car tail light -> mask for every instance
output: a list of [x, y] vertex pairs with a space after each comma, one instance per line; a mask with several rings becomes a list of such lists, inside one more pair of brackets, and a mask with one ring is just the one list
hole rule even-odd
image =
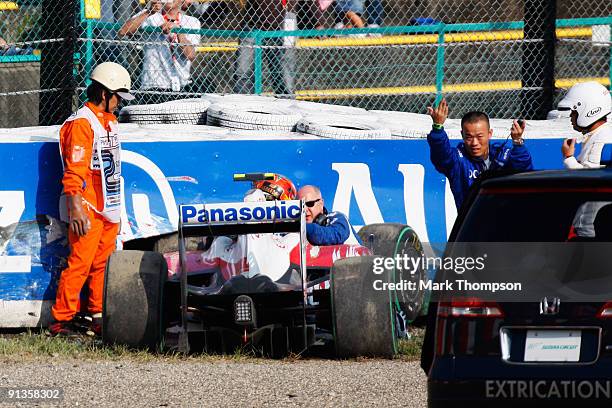
[[255, 307], [252, 299], [248, 296], [244, 295], [240, 295], [235, 299], [234, 304], [234, 317], [235, 323], [242, 325], [255, 325], [256, 319], [255, 311]]
[[[486, 318], [495, 317], [503, 317], [504, 315], [500, 306], [497, 302], [489, 301], [485, 301], [475, 298], [469, 298], [467, 299], [458, 299], [447, 302], [441, 302], [438, 309], [438, 316], [443, 317], [482, 317]], [[611, 314], [612, 312], [612, 303], [611, 305]]]
[[597, 317], [600, 318], [605, 319], [612, 318], [612, 302], [606, 302], [601, 308], [597, 314]]

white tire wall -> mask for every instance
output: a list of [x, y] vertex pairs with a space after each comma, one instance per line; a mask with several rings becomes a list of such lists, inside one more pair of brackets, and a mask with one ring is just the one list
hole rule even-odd
[[367, 114], [368, 111], [362, 108], [340, 105], [334, 105], [314, 102], [306, 101], [299, 101], [295, 100], [291, 101], [287, 100], [279, 100], [292, 110], [305, 116], [314, 115], [333, 115], [337, 114], [344, 115], [350, 115], [355, 116]]
[[391, 133], [389, 129], [380, 124], [370, 115], [351, 116], [343, 115], [322, 115], [320, 116], [309, 116], [299, 121], [297, 125], [297, 130], [303, 133], [314, 135], [322, 138], [343, 139], [389, 138], [391, 138]]
[[206, 112], [211, 103], [202, 99], [184, 99], [157, 104], [143, 105], [130, 105], [125, 107], [120, 111], [118, 119], [121, 123], [154, 124], [174, 124], [197, 125], [202, 125], [206, 124]]
[[240, 104], [215, 103], [209, 107], [207, 117], [207, 125], [220, 126], [235, 129], [264, 130], [294, 131], [297, 122], [301, 119], [301, 115], [293, 113], [288, 109], [273, 103], [268, 105]]

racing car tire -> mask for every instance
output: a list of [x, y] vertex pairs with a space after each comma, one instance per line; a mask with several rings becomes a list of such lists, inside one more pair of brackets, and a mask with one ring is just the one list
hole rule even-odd
[[[153, 251], [163, 254], [180, 251], [179, 250], [178, 232], [172, 232], [172, 233], [161, 235], [155, 239], [153, 246]], [[201, 238], [197, 237], [189, 237], [185, 239], [186, 245], [185, 249], [189, 251], [202, 250], [204, 244]]]
[[105, 344], [117, 344], [139, 349], [158, 350], [161, 346], [164, 328], [163, 307], [164, 287], [168, 274], [166, 261], [160, 253], [145, 251], [125, 250], [114, 252], [109, 258], [106, 269], [103, 297], [103, 312], [102, 339]]
[[397, 353], [397, 344], [394, 325], [395, 315], [392, 311], [390, 294], [388, 290], [375, 290], [373, 281], [378, 280], [386, 281], [386, 276], [373, 274], [375, 256], [364, 256], [339, 259], [335, 262], [331, 271], [331, 298], [334, 339], [336, 355], [341, 358], [349, 358], [359, 356], [371, 356], [391, 358]]
[[162, 235], [156, 238], [155, 242], [153, 246], [153, 251], [163, 254], [165, 253], [174, 252], [178, 251], [178, 232], [173, 232], [173, 233]]
[[[424, 253], [422, 245], [415, 231], [407, 225], [398, 223], [380, 223], [367, 225], [360, 229], [359, 235], [365, 245], [370, 247], [374, 255], [386, 258], [395, 258], [398, 254], [402, 259], [405, 255], [412, 258], [421, 258]], [[422, 310], [425, 298], [425, 291], [420, 289], [419, 281], [426, 279], [426, 272], [421, 266], [415, 273], [399, 268], [395, 268], [390, 278], [395, 282], [411, 281], [416, 282], [416, 290], [394, 290], [394, 300], [397, 301], [399, 307], [404, 313], [407, 321], [412, 321], [418, 318]]]

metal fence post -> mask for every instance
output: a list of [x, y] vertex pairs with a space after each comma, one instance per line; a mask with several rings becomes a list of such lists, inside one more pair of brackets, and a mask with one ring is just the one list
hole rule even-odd
[[[93, 41], [92, 43], [93, 35], [93, 25], [91, 20], [85, 18], [85, 35], [86, 41], [84, 45], [85, 50], [84, 53], [84, 59], [80, 60], [85, 62], [82, 70], [83, 74], [83, 81], [86, 88], [91, 82], [89, 78], [92, 70], [94, 60], [93, 49]], [[83, 104], [86, 98], [85, 91], [82, 91], [80, 99]]]
[[445, 24], [441, 22], [438, 26], [438, 45], [437, 50], [436, 73], [436, 99], [434, 105], [435, 107], [442, 100], [443, 94], [444, 67], [445, 61], [445, 49], [444, 45], [445, 39]]
[[40, 82], [41, 93], [39, 103], [39, 125], [53, 125], [62, 123], [72, 112], [72, 102], [76, 87], [73, 75], [74, 61], [74, 53], [77, 42], [77, 1], [58, 2], [54, 0], [42, 0], [42, 15], [47, 17], [42, 22], [42, 38], [57, 40], [52, 42], [44, 43], [41, 47]]
[[531, 119], [545, 119], [548, 111], [552, 110], [553, 104], [555, 76], [556, 8], [556, 0], [525, 0], [524, 7], [524, 38], [522, 60], [522, 88], [528, 88], [521, 91], [521, 113]]
[[263, 90], [263, 81], [262, 74], [263, 76], [262, 61], [263, 57], [261, 48], [262, 44], [265, 34], [259, 30], [255, 30], [254, 33], [254, 81], [254, 94], [261, 94]]
[[[86, 87], [91, 83], [90, 77], [94, 64], [94, 46], [93, 46], [95, 22], [101, 18], [101, 0], [81, 0], [80, 21], [80, 29], [84, 31], [84, 36], [85, 40], [81, 48], [84, 58], [81, 56], [82, 65], [81, 69], [82, 77], [79, 82]], [[86, 102], [86, 90], [83, 90], [79, 96], [80, 105]]]

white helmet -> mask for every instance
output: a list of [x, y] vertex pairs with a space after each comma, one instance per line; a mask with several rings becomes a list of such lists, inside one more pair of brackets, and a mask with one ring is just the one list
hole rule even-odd
[[112, 62], [105, 62], [96, 66], [91, 74], [90, 79], [99, 83], [109, 90], [118, 94], [123, 100], [133, 100], [134, 96], [130, 94], [131, 82], [130, 76], [127, 70], [119, 64]]
[[612, 102], [610, 92], [602, 85], [594, 81], [592, 82], [584, 82], [573, 85], [558, 105], [559, 110], [568, 110], [576, 111], [578, 115], [577, 120], [577, 125], [583, 128], [587, 128], [610, 113], [612, 109]]
[[547, 113], [547, 115], [546, 119], [549, 120], [561, 119], [561, 118], [565, 119], [570, 117], [570, 113], [571, 113], [570, 109], [562, 109], [560, 110], [552, 110]]

